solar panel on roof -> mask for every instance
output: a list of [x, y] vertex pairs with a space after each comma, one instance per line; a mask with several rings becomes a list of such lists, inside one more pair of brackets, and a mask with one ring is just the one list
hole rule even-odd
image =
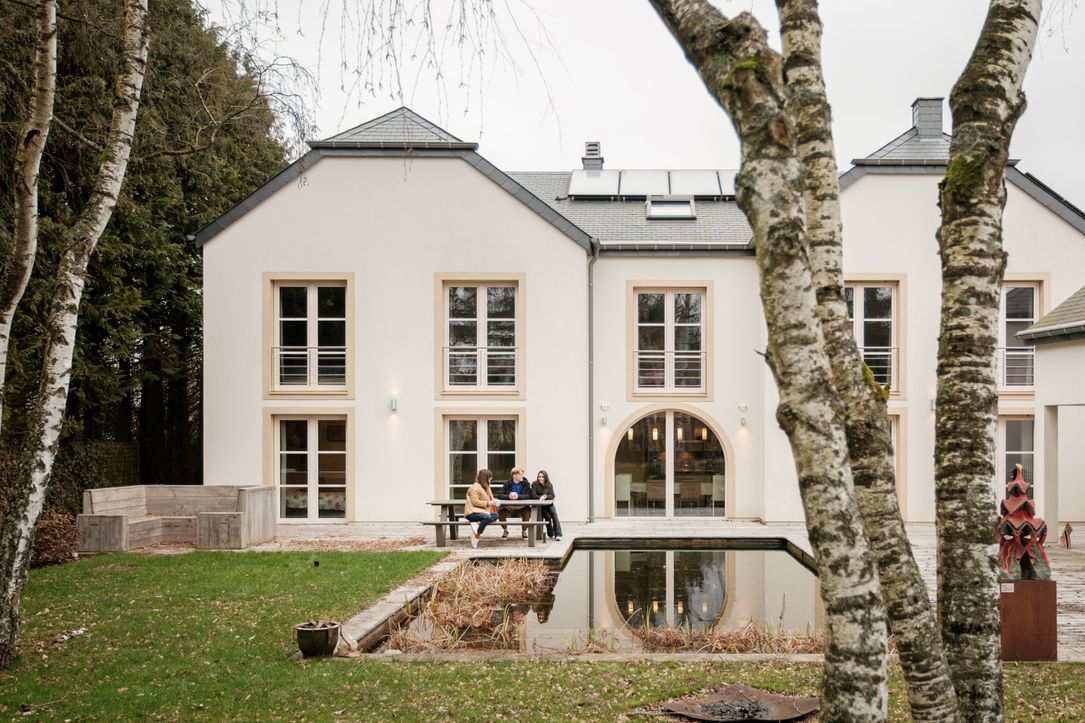
[[671, 195], [717, 196], [721, 195], [717, 172], [713, 170], [671, 170], [670, 175], [670, 191]]
[[619, 196], [619, 170], [572, 170], [568, 192], [570, 196]]
[[623, 196], [634, 196], [665, 195], [669, 194], [668, 172], [664, 170], [622, 170], [619, 194]]
[[735, 177], [738, 171], [731, 169], [720, 169], [718, 173], [721, 190], [723, 195], [728, 196], [735, 196]]

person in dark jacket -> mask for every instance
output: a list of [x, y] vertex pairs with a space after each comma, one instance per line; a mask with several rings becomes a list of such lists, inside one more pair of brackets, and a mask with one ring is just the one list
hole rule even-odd
[[[548, 499], [553, 501], [556, 497], [553, 485], [546, 470], [539, 470], [536, 481], [531, 484], [533, 496], [541, 500]], [[562, 533], [559, 519], [555, 504], [540, 507], [541, 519], [547, 523], [546, 532], [551, 538], [560, 541]]]
[[[514, 467], [511, 472], [511, 479], [504, 483], [502, 492], [497, 497], [503, 502], [499, 507], [499, 517], [502, 522], [506, 521], [511, 513], [515, 513], [522, 521], [527, 522], [531, 517], [531, 506], [516, 505], [514, 500], [523, 499], [527, 500], [534, 499], [531, 488], [531, 484], [524, 477], [524, 471], [518, 467]], [[502, 537], [508, 538], [508, 530], [507, 525], [502, 525], [503, 530]], [[521, 527], [522, 537], [527, 538], [527, 527]]]

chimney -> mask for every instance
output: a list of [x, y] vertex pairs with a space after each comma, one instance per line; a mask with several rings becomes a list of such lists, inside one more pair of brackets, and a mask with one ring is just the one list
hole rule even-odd
[[919, 139], [942, 139], [942, 120], [943, 98], [936, 97], [934, 98], [917, 98], [912, 105], [913, 127], [917, 130]]
[[601, 151], [601, 143], [598, 141], [587, 141], [585, 144], [585, 152], [582, 158], [583, 170], [601, 170], [603, 167], [603, 157]]

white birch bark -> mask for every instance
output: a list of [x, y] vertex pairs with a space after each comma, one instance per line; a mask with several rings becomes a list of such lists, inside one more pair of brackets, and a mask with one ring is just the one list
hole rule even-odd
[[1001, 285], [1006, 261], [1002, 246], [1002, 213], [1006, 198], [1004, 175], [1012, 132], [1025, 104], [1021, 87], [1036, 39], [1041, 0], [993, 0], [975, 49], [952, 92], [953, 136], [946, 176], [939, 187], [942, 216], [940, 243], [943, 282], [938, 371], [936, 430], [936, 488], [938, 548], [938, 588], [942, 633], [962, 715], [968, 721], [997, 721], [1003, 718], [995, 502], [993, 487], [998, 396], [995, 369]]
[[118, 198], [130, 155], [148, 53], [147, 0], [125, 0], [124, 67], [116, 81], [114, 93], [114, 110], [103, 162], [91, 198], [72, 229], [69, 246], [59, 264], [56, 288], [46, 331], [47, 338], [38, 392], [28, 412], [26, 441], [21, 449], [18, 474], [9, 498], [0, 543], [0, 667], [6, 667], [14, 659], [19, 628], [19, 599], [26, 577], [34, 528], [43, 505], [49, 477], [58, 446], [69, 386], [78, 315], [88, 261], [109, 220]]
[[842, 247], [838, 173], [831, 127], [831, 114], [821, 66], [821, 24], [816, 0], [777, 0], [781, 23], [785, 78], [798, 138], [797, 150], [805, 169], [804, 203], [811, 269], [820, 318], [836, 390], [844, 403], [846, 434], [857, 503], [876, 559], [884, 602], [905, 677], [912, 716], [915, 721], [953, 721], [957, 716], [957, 703], [936, 620], [923, 578], [915, 561], [899, 510], [889, 425], [883, 389], [864, 368], [848, 318], [843, 288]]
[[828, 636], [822, 692], [823, 714], [826, 720], [885, 720], [887, 703], [886, 627], [877, 573], [855, 500], [843, 423], [843, 407], [834, 390], [829, 360], [826, 354], [807, 255], [803, 198], [803, 167], [797, 156], [794, 129], [786, 108], [787, 98], [780, 56], [768, 47], [764, 30], [747, 12], [729, 20], [704, 0], [652, 0], [654, 5], [711, 91], [730, 116], [741, 139], [743, 158], [736, 184], [736, 198], [754, 231], [763, 305], [769, 332], [767, 357], [781, 396], [776, 418], [789, 437], [798, 475], [810, 541], [817, 557]]
[[14, 218], [10, 236], [4, 233], [2, 268], [0, 272], [0, 424], [3, 418], [4, 386], [11, 330], [14, 314], [29, 281], [36, 256], [38, 232], [38, 185], [40, 164], [52, 122], [56, 83], [57, 43], [57, 8], [55, 0], [44, 0], [37, 6], [37, 40], [33, 64], [33, 79], [28, 104], [28, 119], [19, 137], [14, 170]]

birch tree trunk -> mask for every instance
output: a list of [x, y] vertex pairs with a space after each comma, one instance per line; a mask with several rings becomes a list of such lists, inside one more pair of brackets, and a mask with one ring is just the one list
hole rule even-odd
[[38, 185], [40, 164], [52, 122], [56, 83], [57, 51], [57, 9], [55, 0], [43, 0], [37, 7], [37, 40], [33, 64], [33, 80], [28, 105], [28, 119], [19, 137], [14, 170], [14, 218], [10, 236], [4, 233], [2, 268], [0, 272], [0, 424], [3, 418], [4, 388], [11, 329], [15, 311], [30, 279], [37, 248], [38, 226]]
[[972, 721], [995, 721], [1003, 719], [996, 531], [996, 502], [993, 490], [998, 395], [995, 373], [995, 356], [1005, 255], [1002, 248], [1002, 214], [1006, 198], [1004, 175], [1010, 139], [1025, 102], [1021, 87], [1037, 34], [1041, 0], [993, 0], [975, 49], [951, 94], [953, 136], [946, 176], [940, 185], [941, 220], [940, 245], [943, 283], [938, 368], [936, 431], [936, 485], [938, 549], [938, 586], [942, 633], [963, 718]]
[[794, 130], [789, 116], [780, 55], [768, 47], [764, 30], [748, 12], [729, 20], [704, 0], [652, 0], [655, 7], [708, 87], [731, 117], [742, 143], [743, 160], [736, 182], [736, 199], [753, 228], [761, 283], [761, 295], [769, 333], [767, 358], [781, 396], [776, 418], [789, 437], [798, 474], [810, 541], [817, 556], [828, 638], [823, 679], [823, 714], [826, 720], [882, 720], [886, 717], [887, 687], [886, 627], [877, 573], [856, 503], [842, 422], [844, 409], [834, 390], [830, 366], [824, 347], [807, 255], [803, 203], [803, 167], [797, 157]]
[[21, 450], [17, 477], [9, 496], [0, 542], [0, 667], [8, 667], [15, 656], [19, 625], [19, 599], [27, 573], [33, 532], [43, 504], [50, 473], [57, 450], [70, 381], [77, 321], [88, 261], [109, 220], [118, 198], [131, 150], [148, 52], [147, 0], [125, 0], [124, 66], [115, 83], [113, 116], [102, 163], [93, 193], [71, 232], [70, 244], [59, 263], [56, 288], [46, 330], [47, 337], [38, 391], [28, 412], [26, 439]]
[[838, 173], [831, 127], [831, 114], [821, 66], [821, 26], [816, 0], [778, 0], [789, 110], [796, 124], [798, 155], [805, 169], [805, 215], [811, 268], [819, 317], [832, 370], [833, 383], [845, 406], [844, 423], [857, 503], [877, 562], [884, 604], [903, 667], [913, 721], [951, 721], [957, 718], [957, 704], [932, 605], [924, 582], [914, 558], [899, 509], [889, 425], [883, 389], [863, 365], [847, 313], [843, 288], [842, 247]]

